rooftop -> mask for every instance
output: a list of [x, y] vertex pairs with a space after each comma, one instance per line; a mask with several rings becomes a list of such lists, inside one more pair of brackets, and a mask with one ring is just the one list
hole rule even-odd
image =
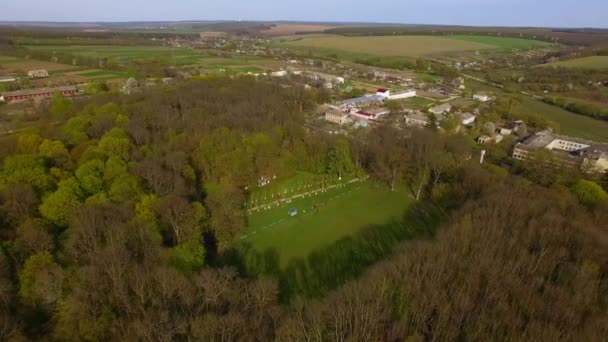
[[349, 105], [364, 102], [380, 101], [384, 98], [378, 95], [373, 95], [371, 96], [367, 96], [361, 97], [345, 100], [341, 103], [344, 105]]
[[2, 96], [23, 96], [39, 94], [44, 93], [50, 93], [66, 91], [70, 91], [79, 90], [79, 88], [75, 86], [61, 86], [63, 87], [47, 88], [49, 87], [41, 88], [29, 89], [2, 93]]

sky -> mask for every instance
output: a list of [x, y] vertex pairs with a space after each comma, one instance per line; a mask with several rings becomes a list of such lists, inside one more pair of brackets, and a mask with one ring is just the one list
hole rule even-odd
[[60, 21], [77, 22], [100, 21], [167, 21], [190, 20], [281, 20], [349, 22], [368, 22], [494, 26], [574, 27], [599, 27], [608, 28], [608, 0], [404, 0], [200, 0], [0, 0], [0, 21]]

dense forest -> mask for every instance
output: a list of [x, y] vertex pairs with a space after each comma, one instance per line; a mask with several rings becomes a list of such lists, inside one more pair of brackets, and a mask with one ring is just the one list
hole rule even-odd
[[[489, 164], [482, 166], [472, 156], [475, 148], [466, 136], [441, 134], [432, 130], [401, 130], [385, 125], [362, 131], [347, 138], [316, 131], [305, 124], [307, 115], [328, 99], [323, 90], [305, 88], [288, 82], [257, 81], [250, 78], [207, 78], [125, 95], [107, 93], [74, 101], [57, 96], [36, 114], [51, 124], [42, 129], [33, 128], [4, 140], [0, 152], [0, 341], [256, 341], [551, 340], [602, 340], [608, 333], [608, 196], [598, 183], [558, 177], [544, 183], [534, 177], [555, 170], [516, 166], [514, 175], [502, 167]], [[405, 183], [416, 204], [404, 216], [408, 223], [367, 230], [337, 250], [316, 257], [327, 262], [311, 276], [299, 270], [249, 270], [235, 260], [232, 247], [246, 226], [245, 199], [260, 178], [286, 178], [298, 171], [325, 174], [365, 173], [388, 190]]]

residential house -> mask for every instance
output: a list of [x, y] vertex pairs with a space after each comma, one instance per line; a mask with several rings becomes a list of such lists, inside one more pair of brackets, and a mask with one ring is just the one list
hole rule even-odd
[[444, 104], [430, 108], [429, 111], [430, 112], [433, 114], [438, 115], [451, 112], [452, 106], [452, 105], [448, 103], [446, 103]]
[[276, 77], [284, 77], [288, 75], [288, 72], [285, 70], [278, 70], [280, 71], [275, 71], [271, 72], [271, 76]]
[[495, 143], [497, 144], [503, 141], [505, 137], [499, 134], [495, 134], [491, 136], [485, 135], [480, 136], [477, 140], [478, 144], [482, 145], [490, 143]]
[[41, 69], [37, 70], [32, 70], [28, 71], [28, 77], [31, 78], [41, 78], [48, 77], [49, 75], [48, 71], [44, 69]]
[[467, 126], [472, 125], [476, 120], [476, 116], [471, 113], [467, 113], [469, 112], [465, 113], [462, 113], [458, 114], [462, 120], [462, 122], [461, 120], [462, 125]]
[[430, 123], [429, 117], [423, 112], [419, 111], [415, 111], [405, 115], [405, 122], [407, 126], [416, 127], [423, 127], [429, 125]]
[[478, 101], [481, 102], [487, 102], [491, 100], [491, 97], [489, 95], [485, 94], [475, 94], [473, 97], [473, 99]]
[[346, 111], [341, 110], [332, 108], [327, 112], [325, 114], [325, 120], [341, 125], [347, 122], [348, 120], [348, 112]]

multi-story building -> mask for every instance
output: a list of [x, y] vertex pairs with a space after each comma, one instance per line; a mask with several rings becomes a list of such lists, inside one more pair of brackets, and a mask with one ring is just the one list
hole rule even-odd
[[581, 167], [584, 171], [593, 172], [604, 172], [608, 171], [608, 144], [602, 144], [573, 137], [559, 135], [546, 131], [542, 131], [517, 144], [514, 149], [512, 154], [513, 158], [520, 160], [525, 160], [530, 158], [532, 152], [544, 150], [551, 151], [555, 157], [556, 161], [564, 165], [569, 165]]

